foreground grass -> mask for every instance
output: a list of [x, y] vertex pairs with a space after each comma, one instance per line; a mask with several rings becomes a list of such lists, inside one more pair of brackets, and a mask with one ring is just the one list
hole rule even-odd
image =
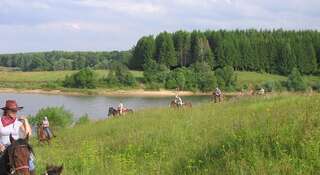
[[122, 118], [111, 119], [83, 125], [57, 132], [58, 136], [50, 146], [40, 146], [34, 143], [34, 148], [36, 152], [38, 169], [40, 173], [44, 168], [45, 164], [59, 164], [63, 163], [65, 167], [64, 174], [72, 175], [135, 174], [249, 174], [317, 174], [320, 170], [320, 96], [285, 95], [277, 97], [265, 97], [234, 100], [220, 104], [205, 104], [197, 108], [181, 110], [163, 109], [153, 109], [140, 111]]

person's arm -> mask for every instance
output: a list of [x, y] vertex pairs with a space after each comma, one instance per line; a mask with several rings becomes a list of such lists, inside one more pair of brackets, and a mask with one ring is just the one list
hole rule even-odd
[[26, 135], [27, 135], [31, 136], [32, 134], [32, 130], [27, 118], [23, 116], [24, 117], [20, 117], [20, 120], [21, 118], [23, 125], [22, 123], [21, 128], [25, 134]]

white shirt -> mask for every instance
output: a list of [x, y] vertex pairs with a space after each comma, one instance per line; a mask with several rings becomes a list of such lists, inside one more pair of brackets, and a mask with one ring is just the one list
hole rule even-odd
[[49, 127], [49, 121], [47, 120], [43, 120], [43, 127]]
[[20, 122], [17, 118], [14, 123], [11, 124], [4, 127], [1, 121], [0, 122], [0, 144], [9, 145], [11, 144], [10, 139], [10, 133], [14, 139], [16, 139], [23, 138], [22, 133], [20, 129], [21, 129], [22, 122]]

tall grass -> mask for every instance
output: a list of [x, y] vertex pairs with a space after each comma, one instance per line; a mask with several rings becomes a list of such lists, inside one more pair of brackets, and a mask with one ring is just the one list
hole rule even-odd
[[122, 118], [118, 118], [81, 125], [57, 133], [57, 137], [50, 146], [40, 146], [35, 142], [33, 143], [37, 158], [38, 171], [42, 172], [46, 164], [59, 164], [63, 163], [65, 167], [64, 174], [72, 175], [137, 174], [251, 174], [317, 174], [320, 169], [320, 96], [288, 95], [281, 96], [238, 99], [220, 104], [207, 104], [191, 109], [176, 110], [170, 109], [153, 109], [143, 110]]

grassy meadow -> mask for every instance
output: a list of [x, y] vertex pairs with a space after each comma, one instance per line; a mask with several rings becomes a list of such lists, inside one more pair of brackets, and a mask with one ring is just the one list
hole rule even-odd
[[[71, 75], [77, 71], [51, 71], [31, 72], [9, 71], [0, 71], [0, 87], [5, 88], [28, 89], [61, 89], [65, 91], [82, 91], [78, 89], [69, 89], [60, 87], [56, 88], [54, 82], [64, 80], [66, 75]], [[239, 85], [250, 84], [254, 85], [262, 83], [268, 81], [283, 81], [287, 80], [287, 77], [283, 76], [264, 73], [251, 72], [247, 72], [243, 71], [244, 72], [236, 71], [237, 78]], [[304, 78], [309, 85], [317, 81], [320, 81], [320, 76], [304, 76]], [[99, 78], [106, 77], [109, 71], [107, 70], [95, 70]], [[134, 77], [141, 81], [143, 77], [143, 71], [130, 71], [133, 73]], [[99, 88], [104, 88], [103, 86]]]
[[50, 146], [40, 146], [35, 140], [33, 143], [37, 159], [38, 172], [42, 172], [46, 164], [64, 164], [64, 174], [73, 175], [134, 174], [162, 174], [166, 175], [189, 174], [297, 174], [317, 174], [320, 170], [320, 95], [312, 95], [286, 94], [288, 95], [256, 97], [235, 99], [219, 104], [206, 104], [190, 109], [179, 110], [160, 108], [142, 110], [122, 118], [115, 118], [81, 125], [56, 132], [57, 136]]

